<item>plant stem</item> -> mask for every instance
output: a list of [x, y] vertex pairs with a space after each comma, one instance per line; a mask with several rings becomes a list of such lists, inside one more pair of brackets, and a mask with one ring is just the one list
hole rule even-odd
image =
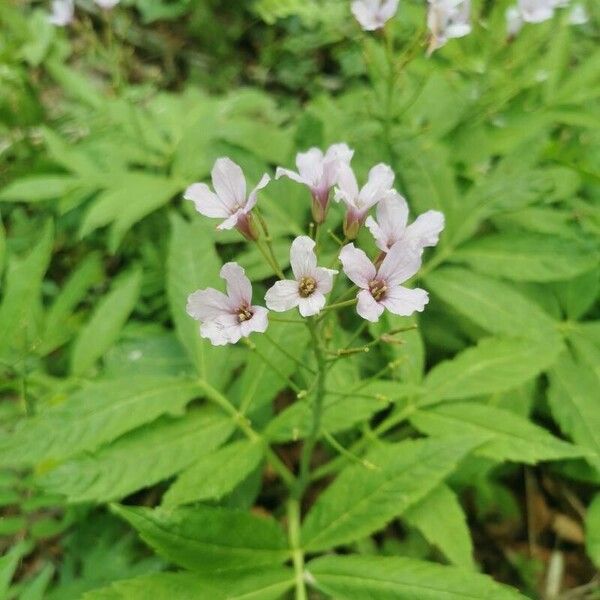
[[261, 444], [271, 465], [288, 487], [292, 488], [295, 484], [295, 480], [294, 476], [260, 433], [256, 432], [252, 427], [248, 419], [241, 413], [237, 409], [224, 395], [203, 379], [199, 379], [198, 384], [202, 388], [208, 399], [217, 405], [232, 418], [238, 428], [247, 436], [249, 440], [257, 442]]
[[260, 240], [256, 240], [256, 245], [266, 261], [273, 270], [275, 274], [280, 278], [278, 279], [284, 279], [285, 277], [275, 258], [274, 254], [270, 245], [270, 243], [267, 243], [268, 251], [264, 248]]
[[311, 336], [314, 353], [317, 365], [317, 373], [314, 398], [312, 406], [312, 425], [309, 434], [305, 439], [300, 460], [300, 466], [296, 494], [296, 498], [300, 500], [310, 480], [310, 464], [313, 452], [318, 439], [321, 427], [321, 423], [325, 393], [325, 384], [327, 368], [326, 361], [320, 342], [317, 323], [313, 319], [308, 319], [307, 323]]
[[300, 501], [294, 498], [289, 498], [287, 510], [288, 516], [288, 527], [289, 541], [292, 551], [292, 555], [295, 577], [296, 600], [307, 600], [307, 594], [303, 576], [304, 566], [304, 554], [300, 546]]
[[355, 299], [350, 299], [352, 300], [347, 300], [343, 302], [340, 302], [328, 305], [323, 308], [324, 311], [331, 310], [335, 310], [356, 304], [357, 300]]
[[280, 344], [271, 336], [266, 332], [263, 334], [269, 342], [283, 354], [288, 358], [294, 362], [297, 366], [304, 369], [313, 374], [316, 374], [316, 371], [306, 364], [297, 358], [287, 350]]

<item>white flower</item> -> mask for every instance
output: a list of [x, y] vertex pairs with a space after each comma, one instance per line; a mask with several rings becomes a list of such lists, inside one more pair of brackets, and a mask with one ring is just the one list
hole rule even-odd
[[326, 302], [325, 295], [331, 291], [333, 283], [333, 276], [338, 271], [317, 266], [317, 258], [314, 251], [315, 243], [309, 236], [300, 236], [293, 241], [290, 253], [290, 258], [294, 279], [278, 281], [267, 291], [265, 298], [267, 306], [270, 310], [282, 312], [298, 306], [300, 314], [305, 317], [319, 314]]
[[512, 6], [507, 9], [505, 14], [506, 18], [507, 34], [509, 37], [513, 37], [517, 35], [521, 29], [524, 22], [518, 7], [516, 6]]
[[583, 25], [587, 23], [589, 19], [589, 16], [584, 5], [580, 4], [575, 4], [572, 8], [569, 15], [569, 23], [572, 25]]
[[450, 38], [459, 38], [467, 35], [471, 32], [470, 15], [470, 0], [428, 0], [429, 4], [427, 22], [431, 34], [431, 38], [429, 48], [429, 53], [443, 46]]
[[101, 8], [107, 10], [111, 9], [115, 6], [121, 1], [119, 0], [94, 0], [95, 4], [99, 6]]
[[49, 22], [54, 25], [60, 27], [64, 27], [72, 22], [74, 15], [74, 0], [53, 0], [51, 6], [51, 13], [48, 17]]
[[203, 183], [195, 183], [188, 187], [184, 194], [184, 198], [193, 202], [198, 212], [208, 217], [226, 219], [216, 227], [221, 230], [236, 228], [248, 239], [255, 240], [258, 236], [253, 225], [250, 212], [257, 202], [257, 192], [268, 184], [270, 180], [269, 175], [265, 173], [255, 188], [246, 197], [246, 181], [242, 169], [230, 159], [226, 157], [217, 159], [211, 173], [215, 194], [210, 190], [209, 186]]
[[339, 168], [338, 183], [335, 194], [335, 201], [342, 201], [346, 204], [347, 210], [344, 226], [344, 233], [347, 239], [354, 239], [358, 233], [360, 226], [364, 221], [370, 208], [391, 193], [395, 175], [390, 167], [382, 163], [375, 166], [370, 170], [367, 183], [359, 190], [358, 184], [352, 168], [346, 164], [342, 163]]
[[438, 242], [439, 236], [445, 225], [444, 214], [438, 211], [430, 210], [418, 216], [412, 224], [407, 226], [409, 210], [406, 200], [395, 191], [379, 202], [377, 206], [377, 221], [370, 216], [366, 220], [366, 224], [375, 239], [376, 245], [384, 252], [388, 252], [395, 243], [400, 241], [411, 246], [421, 253], [425, 247], [435, 246]]
[[525, 22], [532, 23], [539, 23], [550, 19], [553, 17], [555, 8], [560, 5], [560, 2], [556, 0], [518, 0], [518, 7], [522, 18]]
[[422, 311], [428, 301], [428, 295], [426, 291], [418, 288], [410, 289], [399, 285], [411, 277], [419, 270], [421, 263], [420, 253], [399, 241], [391, 248], [378, 269], [373, 264], [362, 250], [355, 248], [353, 243], [344, 246], [340, 254], [340, 258], [345, 274], [362, 290], [358, 293], [357, 313], [365, 319], [374, 322], [378, 321], [384, 309], [401, 316], [409, 316], [416, 311]]
[[308, 187], [312, 196], [312, 209], [313, 217], [316, 223], [322, 223], [325, 219], [328, 207], [330, 191], [337, 181], [339, 166], [341, 162], [349, 164], [354, 152], [344, 143], [331, 145], [324, 155], [319, 148], [311, 148], [305, 152], [297, 154], [296, 159], [297, 173], [279, 166], [276, 171], [276, 179], [287, 177]]
[[361, 26], [364, 31], [372, 31], [382, 28], [388, 20], [392, 19], [398, 8], [399, 0], [354, 0], [351, 5], [351, 9], [354, 16]]
[[221, 268], [220, 275], [227, 283], [227, 294], [211, 288], [196, 291], [188, 297], [186, 310], [189, 315], [200, 322], [200, 336], [209, 339], [213, 345], [223, 345], [237, 342], [243, 337], [247, 337], [253, 332], [265, 332], [268, 326], [267, 311], [264, 307], [252, 305], [252, 288], [243, 268], [235, 262], [228, 262]]

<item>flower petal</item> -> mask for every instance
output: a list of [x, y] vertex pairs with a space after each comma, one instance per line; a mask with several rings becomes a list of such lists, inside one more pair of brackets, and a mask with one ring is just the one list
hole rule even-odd
[[200, 329], [200, 334], [202, 338], [209, 339], [213, 345], [219, 346], [231, 343], [236, 343], [241, 338], [241, 327], [236, 315], [224, 315], [215, 320], [208, 321], [201, 324]]
[[339, 258], [342, 263], [343, 269], [349, 279], [358, 286], [364, 289], [368, 289], [370, 280], [371, 282], [376, 276], [376, 269], [363, 250], [356, 248], [352, 242], [343, 247], [340, 253]]
[[227, 287], [227, 294], [232, 304], [236, 309], [242, 307], [251, 305], [252, 291], [251, 282], [245, 274], [245, 270], [236, 262], [228, 262], [220, 269], [220, 276], [226, 281]]
[[391, 191], [395, 177], [394, 173], [388, 165], [381, 163], [372, 168], [369, 172], [368, 181], [359, 192], [359, 206], [363, 211], [367, 210], [385, 197]]
[[401, 286], [397, 286], [388, 290], [387, 294], [381, 302], [388, 310], [394, 314], [401, 316], [410, 316], [415, 312], [419, 312], [423, 311], [425, 306], [429, 300], [428, 293], [424, 290], [419, 288], [411, 289]]
[[275, 177], [275, 179], [279, 179], [282, 177], [286, 177], [292, 180], [305, 185], [310, 186], [312, 183], [304, 179], [300, 174], [290, 170], [281, 167], [277, 167]]
[[409, 211], [406, 201], [397, 191], [392, 190], [377, 204], [377, 223], [370, 217], [367, 219], [366, 224], [375, 239], [377, 245], [382, 251], [387, 252], [392, 245], [401, 238], [405, 230]]
[[187, 188], [184, 194], [184, 198], [193, 202], [197, 211], [202, 215], [213, 218], [227, 218], [230, 214], [227, 208], [215, 193], [210, 190], [209, 186], [203, 183], [194, 183]]
[[307, 317], [318, 314], [323, 308], [325, 306], [326, 300], [324, 295], [318, 291], [314, 291], [310, 296], [304, 298], [300, 297], [298, 304], [299, 311], [302, 316]]
[[268, 327], [268, 313], [267, 309], [261, 306], [252, 306], [253, 316], [248, 320], [241, 323], [241, 333], [242, 337], [247, 337], [253, 332], [264, 333]]
[[377, 322], [384, 310], [384, 306], [376, 301], [368, 290], [361, 290], [357, 296], [358, 300], [357, 305], [357, 313], [363, 318], [372, 322]]
[[323, 294], [328, 294], [331, 290], [333, 286], [333, 276], [339, 273], [337, 270], [321, 267], [317, 267], [315, 272], [314, 277], [316, 281], [318, 291]]
[[228, 230], [232, 229], [236, 227], [240, 219], [245, 213], [243, 208], [236, 211], [232, 214], [227, 219], [220, 223], [217, 227], [218, 230]]
[[396, 286], [413, 276], [419, 269], [421, 265], [421, 259], [420, 252], [411, 245], [403, 240], [400, 240], [393, 245], [387, 254], [378, 270], [377, 277], [386, 281], [388, 288]]
[[189, 295], [187, 300], [186, 311], [188, 315], [197, 320], [204, 321], [213, 320], [221, 316], [228, 314], [232, 308], [229, 298], [221, 292], [212, 288], [206, 288], [208, 289], [198, 290]]
[[296, 163], [300, 176], [311, 185], [316, 185], [319, 183], [323, 173], [323, 154], [321, 150], [317, 148], [311, 148], [307, 151], [302, 153], [298, 153], [296, 157]]
[[399, 0], [385, 0], [382, 4], [379, 13], [379, 17], [384, 23], [388, 21], [396, 13], [399, 4]]
[[445, 224], [444, 214], [438, 211], [431, 210], [422, 214], [410, 225], [405, 229], [404, 238], [419, 248], [435, 246], [438, 242], [440, 233], [443, 231]]
[[358, 183], [351, 167], [345, 163], [340, 163], [339, 165], [337, 181], [338, 187], [336, 188], [335, 199], [337, 201], [342, 200], [347, 206], [354, 206], [359, 193]]
[[371, 31], [379, 28], [383, 25], [378, 18], [379, 0], [354, 0], [351, 5], [351, 10], [354, 16], [361, 26], [364, 31]]
[[307, 236], [300, 236], [295, 238], [291, 246], [290, 255], [290, 262], [294, 276], [298, 281], [303, 277], [314, 277], [315, 272], [317, 265], [317, 258], [314, 250], [316, 242]]
[[266, 187], [271, 179], [269, 175], [266, 172], [262, 177], [258, 184], [253, 189], [250, 193], [247, 200], [244, 208], [244, 212], [249, 212], [255, 205], [257, 201], [257, 195], [258, 191]]
[[298, 286], [298, 282], [294, 280], [282, 280], [277, 282], [266, 292], [265, 299], [267, 307], [271, 310], [278, 312], [283, 312], [291, 309], [297, 306], [300, 298]]
[[218, 158], [211, 171], [213, 186], [221, 201], [228, 207], [230, 214], [246, 205], [246, 181], [242, 169], [228, 157]]

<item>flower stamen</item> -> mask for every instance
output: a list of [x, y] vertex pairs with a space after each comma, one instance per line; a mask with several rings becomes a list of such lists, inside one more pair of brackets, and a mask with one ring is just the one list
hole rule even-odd
[[305, 298], [313, 294], [316, 288], [316, 282], [314, 278], [307, 276], [305, 276], [300, 279], [299, 286], [299, 293], [301, 297]]
[[238, 319], [239, 323], [247, 321], [252, 318], [253, 314], [249, 308], [250, 307], [243, 306], [241, 307], [240, 307], [237, 314]]
[[377, 301], [381, 300], [385, 295], [387, 291], [387, 286], [385, 281], [379, 280], [372, 280], [369, 284], [369, 290], [374, 299]]

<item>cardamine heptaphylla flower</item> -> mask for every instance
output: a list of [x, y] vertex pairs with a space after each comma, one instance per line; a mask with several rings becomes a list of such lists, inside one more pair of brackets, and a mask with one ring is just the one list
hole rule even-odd
[[369, 172], [367, 183], [360, 189], [353, 171], [349, 165], [345, 164], [340, 165], [338, 180], [338, 185], [335, 192], [335, 200], [344, 202], [347, 208], [344, 224], [344, 233], [347, 239], [354, 239], [366, 217], [369, 210], [393, 191], [392, 187], [394, 182], [395, 176], [391, 168], [387, 165], [380, 163], [372, 168]]
[[196, 291], [188, 297], [186, 310], [189, 315], [200, 322], [200, 336], [209, 339], [213, 345], [223, 345], [237, 342], [243, 337], [247, 337], [253, 332], [265, 332], [268, 326], [267, 309], [261, 306], [252, 305], [252, 286], [242, 267], [234, 262], [228, 262], [221, 268], [220, 275], [226, 282], [227, 288], [227, 295], [213, 288], [208, 288]]
[[290, 252], [290, 260], [294, 279], [277, 281], [267, 292], [265, 298], [267, 306], [270, 310], [281, 312], [289, 310], [297, 306], [301, 315], [306, 317], [318, 314], [326, 304], [325, 295], [331, 291], [333, 284], [333, 275], [339, 272], [335, 270], [317, 266], [317, 258], [314, 250], [316, 242], [307, 236], [300, 236], [293, 241]]
[[393, 245], [378, 268], [372, 263], [363, 250], [356, 248], [353, 243], [344, 246], [340, 254], [340, 258], [345, 273], [351, 281], [361, 288], [357, 296], [357, 313], [365, 319], [374, 322], [378, 321], [385, 308], [395, 315], [408, 316], [423, 310], [428, 301], [428, 295], [426, 291], [420, 288], [410, 289], [400, 284], [414, 276], [421, 266], [421, 257], [418, 251], [400, 241]]
[[276, 171], [276, 180], [283, 176], [308, 186], [312, 196], [312, 212], [314, 221], [319, 224], [325, 221], [328, 208], [330, 191], [337, 182], [340, 163], [349, 163], [353, 155], [353, 151], [344, 143], [331, 145], [324, 155], [319, 148], [310, 148], [307, 152], [297, 153], [296, 160], [297, 172], [280, 167]]
[[444, 227], [445, 221], [443, 213], [438, 211], [430, 210], [418, 216], [412, 224], [407, 225], [409, 212], [408, 204], [403, 196], [394, 190], [377, 204], [376, 210], [377, 220], [370, 216], [366, 220], [365, 224], [371, 232], [379, 249], [386, 253], [398, 241], [411, 245], [421, 253], [425, 247], [435, 246], [439, 240], [439, 236]]
[[399, 0], [354, 0], [351, 5], [351, 9], [354, 16], [361, 26], [364, 31], [372, 31], [382, 28], [394, 15], [398, 8]]
[[470, 13], [471, 5], [469, 0], [428, 0], [429, 4], [428, 9], [427, 23], [431, 36], [428, 50], [429, 54], [446, 44], [449, 39], [463, 37], [471, 33]]
[[241, 168], [229, 158], [225, 157], [216, 161], [211, 173], [214, 192], [204, 183], [195, 183], [188, 187], [184, 194], [184, 198], [193, 202], [198, 212], [208, 217], [226, 219], [216, 227], [221, 230], [236, 228], [249, 240], [256, 240], [258, 236], [251, 213], [257, 201], [257, 193], [269, 183], [271, 177], [265, 173], [252, 191], [246, 196], [246, 180]]

